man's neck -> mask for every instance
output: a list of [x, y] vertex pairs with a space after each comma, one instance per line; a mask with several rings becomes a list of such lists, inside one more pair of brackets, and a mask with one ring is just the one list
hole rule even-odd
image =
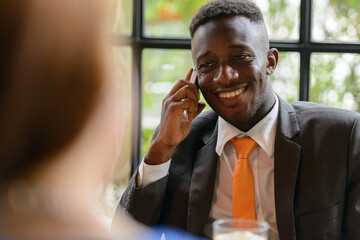
[[246, 121], [236, 124], [235, 122], [234, 124], [232, 123], [235, 127], [244, 132], [246, 132], [248, 131], [253, 127], [271, 111], [274, 106], [276, 101], [274, 93], [271, 92], [268, 96], [267, 99], [262, 106], [259, 107], [259, 110], [257, 114], [248, 121]]

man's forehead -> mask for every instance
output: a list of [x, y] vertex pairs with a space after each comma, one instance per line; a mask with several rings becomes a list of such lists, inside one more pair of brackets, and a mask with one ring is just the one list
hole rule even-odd
[[242, 41], [247, 41], [247, 39], [257, 39], [262, 38], [267, 35], [263, 32], [263, 28], [260, 24], [252, 22], [247, 18], [242, 16], [233, 16], [235, 17], [230, 17], [215, 19], [208, 22], [200, 26], [196, 31], [192, 39], [192, 45], [203, 44], [212, 40], [218, 40], [224, 37], [228, 39], [232, 39]]
[[[196, 30], [192, 39], [192, 48], [194, 51], [194, 48], [199, 49], [204, 47], [203, 44], [212, 40], [213, 39], [219, 39], [223, 36], [227, 36], [235, 40], [233, 42], [242, 42], [243, 45], [247, 42], [251, 45], [255, 44], [255, 42], [259, 44], [266, 44], [268, 41], [266, 28], [263, 23], [257, 23], [253, 22], [249, 19], [243, 16], [235, 16], [231, 17], [224, 17], [215, 19], [208, 22], [198, 27], [198, 29]], [[252, 42], [252, 44], [248, 42]]]
[[214, 19], [211, 20], [205, 23], [198, 27], [199, 28], [195, 31], [194, 36], [200, 32], [209, 31], [223, 31], [226, 29], [233, 29], [240, 30], [244, 29], [252, 31], [257, 31], [261, 24], [253, 22], [251, 20], [244, 16], [233, 16], [229, 17], [222, 17]]

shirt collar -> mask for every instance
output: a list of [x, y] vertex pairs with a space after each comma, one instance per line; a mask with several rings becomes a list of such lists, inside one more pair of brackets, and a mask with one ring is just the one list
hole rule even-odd
[[240, 138], [243, 137], [248, 136], [255, 140], [259, 146], [263, 149], [268, 156], [271, 157], [274, 151], [274, 146], [276, 130], [278, 115], [279, 105], [278, 98], [275, 94], [275, 102], [274, 106], [270, 112], [261, 120], [247, 132], [244, 132], [238, 129], [219, 116], [218, 121], [218, 130], [216, 150], [217, 154], [221, 157], [225, 145], [228, 141], [234, 137]]

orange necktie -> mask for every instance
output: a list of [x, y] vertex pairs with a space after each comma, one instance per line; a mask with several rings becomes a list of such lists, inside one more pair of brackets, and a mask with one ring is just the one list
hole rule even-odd
[[249, 157], [253, 150], [257, 147], [257, 143], [250, 137], [245, 137], [247, 138], [231, 139], [230, 142], [234, 145], [238, 158], [238, 160], [234, 169], [233, 182], [233, 218], [241, 218], [252, 219], [256, 220], [255, 203], [254, 181], [252, 169], [249, 161]]

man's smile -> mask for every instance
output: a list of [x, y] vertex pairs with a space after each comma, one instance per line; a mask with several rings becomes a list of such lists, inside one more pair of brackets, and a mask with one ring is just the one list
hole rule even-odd
[[216, 94], [218, 101], [219, 104], [225, 107], [233, 107], [238, 106], [238, 105], [243, 97], [245, 96], [243, 95], [247, 92], [248, 86], [241, 86], [241, 89], [240, 87], [231, 89], [219, 89], [216, 93]]
[[221, 98], [223, 98], [227, 99], [235, 97], [239, 95], [245, 91], [245, 88], [241, 88], [234, 91], [224, 92], [217, 93], [219, 94], [217, 95]]

